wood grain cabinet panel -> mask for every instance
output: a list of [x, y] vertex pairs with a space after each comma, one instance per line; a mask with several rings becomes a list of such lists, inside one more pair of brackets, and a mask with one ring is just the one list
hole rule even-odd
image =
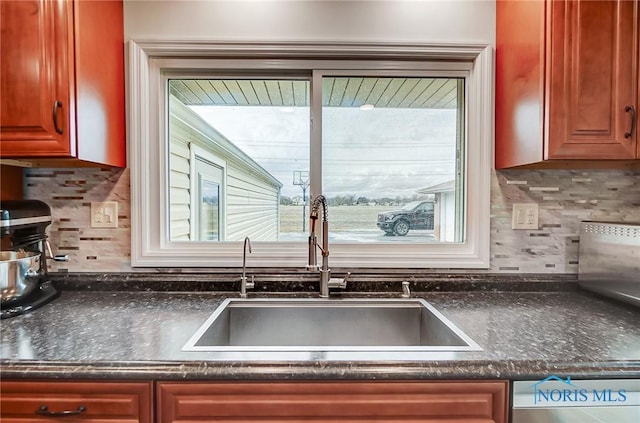
[[158, 382], [157, 414], [159, 422], [288, 422], [398, 422], [497, 423], [507, 423], [507, 382], [492, 381], [488, 382], [297, 382], [201, 383], [197, 382], [185, 383]]
[[2, 0], [0, 4], [1, 19], [0, 56], [0, 81], [2, 92], [0, 99], [0, 154], [2, 158], [20, 159], [45, 166], [58, 163], [65, 166], [84, 165], [94, 163], [122, 167], [126, 166], [125, 145], [124, 57], [123, 6], [121, 0], [84, 1], [78, 0]]
[[496, 55], [496, 169], [505, 168], [535, 163], [568, 160], [640, 160], [636, 119], [634, 130], [632, 107], [637, 113], [639, 103], [640, 5], [639, 0], [539, 0], [526, 2], [502, 0], [497, 2]]
[[[1, 117], [0, 121], [2, 128], [2, 155], [9, 154], [20, 148], [18, 152], [22, 154], [31, 150], [56, 154], [71, 155], [68, 139], [69, 125], [66, 118], [69, 114], [69, 87], [71, 82], [69, 78], [68, 20], [70, 11], [65, 9], [71, 4], [48, 2], [25, 1], [1, 1], [0, 5], [1, 21], [0, 53]], [[56, 101], [60, 103], [57, 112], [58, 133], [53, 117], [53, 111]]]
[[[22, 199], [24, 195], [23, 188], [23, 169], [18, 167], [8, 166], [0, 166], [0, 200], [17, 200]], [[6, 247], [6, 249], [10, 249], [10, 247]], [[4, 244], [2, 249], [5, 249]]]
[[548, 159], [582, 158], [589, 159], [636, 159], [637, 130], [629, 137], [623, 136], [631, 127], [631, 114], [625, 111], [626, 106], [637, 108], [638, 58], [638, 2], [626, 0], [607, 1], [556, 1], [552, 3], [551, 18], [552, 31], [550, 51], [549, 88], [549, 126]]
[[[61, 416], [66, 421], [152, 423], [152, 382], [126, 382], [84, 381], [80, 382], [58, 381], [1, 381], [0, 386], [1, 395], [0, 402], [0, 414], [2, 422], [49, 421]], [[46, 415], [57, 412], [57, 416]]]

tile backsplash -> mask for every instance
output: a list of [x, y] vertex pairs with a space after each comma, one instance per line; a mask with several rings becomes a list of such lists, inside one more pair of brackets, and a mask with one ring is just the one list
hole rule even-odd
[[[575, 170], [512, 170], [495, 172], [492, 179], [491, 198], [491, 272], [553, 273], [578, 273], [579, 223], [584, 220], [640, 222], [640, 171]], [[512, 203], [539, 203], [539, 230], [512, 230]]]
[[[65, 254], [69, 256], [69, 262], [57, 262], [49, 261], [49, 270], [54, 271], [66, 269], [71, 272], [118, 272], [131, 271], [130, 260], [130, 203], [129, 170], [106, 168], [40, 169], [25, 169], [25, 198], [38, 199], [48, 203], [52, 209], [53, 221], [49, 228], [49, 236], [54, 254]], [[116, 201], [118, 205], [118, 229], [90, 228], [90, 203], [103, 201]]]
[[[586, 220], [640, 222], [640, 171], [605, 170], [511, 170], [494, 172], [492, 176], [491, 199], [491, 266], [488, 272], [521, 273], [577, 273], [579, 221]], [[72, 169], [25, 169], [25, 197], [43, 200], [52, 207], [53, 222], [49, 229], [52, 246], [57, 254], [69, 254], [70, 262], [52, 262], [51, 270], [77, 272], [130, 272], [130, 194], [128, 169], [92, 168]], [[90, 227], [90, 205], [92, 201], [118, 201], [118, 229], [98, 229]], [[539, 203], [539, 230], [511, 230], [512, 203], [535, 203]]]

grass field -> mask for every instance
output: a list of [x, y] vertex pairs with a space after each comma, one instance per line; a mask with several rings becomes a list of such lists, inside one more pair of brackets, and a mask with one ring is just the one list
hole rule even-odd
[[[376, 225], [377, 219], [377, 214], [380, 212], [398, 209], [398, 206], [376, 206], [360, 205], [358, 206], [339, 206], [329, 207], [328, 212], [328, 217], [331, 232], [364, 231], [368, 230], [375, 231], [379, 230]], [[303, 206], [280, 206], [280, 233], [302, 232]], [[306, 208], [305, 224], [308, 226], [309, 222], [309, 207]]]

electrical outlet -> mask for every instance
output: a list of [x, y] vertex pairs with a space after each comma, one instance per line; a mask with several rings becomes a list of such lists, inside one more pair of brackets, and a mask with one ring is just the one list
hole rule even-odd
[[118, 202], [91, 202], [91, 228], [118, 228]]
[[512, 229], [538, 229], [539, 208], [537, 203], [514, 203], [512, 211]]

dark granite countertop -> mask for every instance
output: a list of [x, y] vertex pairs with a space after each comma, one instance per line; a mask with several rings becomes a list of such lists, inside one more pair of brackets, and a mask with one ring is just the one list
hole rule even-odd
[[554, 292], [421, 292], [414, 295], [428, 301], [482, 347], [482, 351], [460, 352], [443, 357], [426, 355], [422, 358], [407, 359], [383, 354], [372, 354], [357, 360], [343, 360], [315, 354], [284, 360], [275, 353], [258, 360], [245, 360], [235, 352], [220, 360], [211, 360], [207, 353], [182, 352], [181, 348], [221, 301], [232, 293], [198, 292], [116, 292], [64, 291], [59, 299], [29, 314], [4, 320], [1, 325], [0, 370], [4, 378], [24, 377], [39, 378], [173, 379], [461, 379], [539, 379], [553, 374], [581, 378], [640, 378], [640, 309], [577, 290]]

